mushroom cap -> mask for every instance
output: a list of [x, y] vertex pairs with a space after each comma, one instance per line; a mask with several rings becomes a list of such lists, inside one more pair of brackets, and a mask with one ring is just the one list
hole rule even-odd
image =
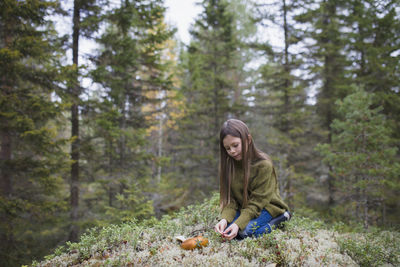
[[197, 237], [190, 238], [181, 243], [181, 247], [186, 250], [192, 250], [196, 248], [205, 247], [208, 245], [208, 239], [202, 236], [195, 236]]

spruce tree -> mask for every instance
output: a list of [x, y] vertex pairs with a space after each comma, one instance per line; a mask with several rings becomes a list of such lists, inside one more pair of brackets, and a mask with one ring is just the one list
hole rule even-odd
[[171, 77], [167, 72], [168, 66], [163, 58], [166, 42], [172, 37], [173, 31], [169, 30], [164, 22], [164, 15], [165, 9], [159, 0], [152, 1], [121, 1], [120, 5], [106, 14], [106, 30], [99, 40], [100, 47], [98, 56], [92, 58], [97, 68], [91, 74], [101, 91], [98, 101], [88, 119], [96, 118], [91, 124], [95, 130], [94, 134], [95, 138], [100, 138], [95, 147], [101, 148], [97, 157], [90, 160], [95, 167], [92, 175], [103, 178], [95, 180], [93, 184], [97, 184], [100, 191], [106, 191], [103, 198], [98, 191], [92, 201], [102, 201], [97, 212], [101, 213], [105, 208], [107, 216], [103, 219], [110, 221], [119, 221], [133, 217], [140, 218], [147, 217], [153, 213], [153, 208], [151, 204], [151, 186], [156, 186], [152, 179], [152, 163], [157, 157], [149, 148], [151, 144], [147, 141], [149, 129], [158, 124], [163, 113], [163, 104], [172, 84]]
[[398, 1], [389, 1], [385, 4], [377, 4], [376, 1], [362, 0], [346, 1], [346, 6], [350, 13], [345, 19], [346, 26], [352, 30], [347, 33], [346, 41], [348, 45], [347, 53], [353, 63], [352, 72], [357, 83], [368, 91], [376, 94], [379, 99], [377, 102], [383, 106], [383, 111], [391, 122], [393, 129], [393, 134], [396, 139], [400, 140], [400, 109], [400, 94], [398, 88], [400, 81], [399, 69], [400, 63], [400, 54], [397, 52], [400, 48], [400, 42], [398, 37], [400, 33], [400, 26], [398, 5]]
[[60, 43], [48, 16], [58, 9], [58, 2], [37, 0], [29, 1], [6, 0], [0, 2], [0, 138], [1, 145], [0, 152], [0, 249], [1, 266], [16, 266], [30, 262], [32, 257], [38, 257], [48, 253], [48, 249], [54, 246], [63, 236], [62, 222], [65, 218], [62, 212], [66, 205], [62, 192], [63, 182], [61, 176], [66, 166], [66, 156], [62, 149], [65, 141], [59, 138], [57, 121], [61, 118], [63, 106], [51, 97], [61, 92], [59, 86], [63, 81], [58, 68], [60, 53]]
[[309, 108], [306, 104], [307, 96], [306, 86], [308, 82], [300, 75], [295, 73], [302, 65], [302, 55], [293, 48], [301, 41], [301, 31], [295, 27], [295, 23], [293, 19], [294, 12], [298, 7], [296, 1], [283, 0], [274, 2], [256, 4], [257, 12], [254, 19], [263, 25], [273, 24], [279, 27], [282, 33], [282, 47], [273, 47], [269, 44], [259, 44], [255, 46], [266, 55], [267, 62], [260, 67], [261, 80], [257, 82], [255, 111], [261, 116], [262, 125], [267, 125], [267, 142], [266, 146], [269, 153], [277, 159], [277, 167], [279, 171], [279, 177], [281, 193], [291, 207], [293, 207], [293, 197], [301, 187], [302, 182], [296, 180], [301, 177], [305, 170], [304, 163], [310, 156], [306, 148], [306, 140], [307, 125], [306, 120], [310, 114]]
[[398, 175], [400, 165], [396, 155], [397, 148], [393, 146], [394, 141], [386, 116], [382, 114], [382, 106], [374, 107], [374, 100], [377, 96], [357, 87], [354, 92], [341, 101], [336, 102], [340, 118], [334, 120], [331, 126], [333, 130], [331, 144], [319, 145], [319, 149], [324, 157], [324, 161], [333, 167], [331, 174], [335, 179], [335, 186], [340, 188], [340, 201], [336, 207], [337, 213], [347, 219], [357, 218], [363, 222], [364, 227], [368, 228], [371, 224], [382, 223], [381, 219], [385, 214], [384, 205], [391, 191], [400, 189]]
[[[300, 14], [295, 16], [296, 21], [303, 24], [309, 29], [304, 32], [304, 38], [309, 38], [314, 41], [306, 43], [307, 52], [305, 66], [309, 71], [308, 73], [316, 91], [316, 114], [318, 115], [322, 131], [326, 133], [322, 137], [330, 143], [332, 132], [330, 125], [337, 116], [336, 108], [334, 104], [336, 100], [341, 99], [347, 95], [348, 84], [346, 72], [346, 68], [350, 65], [344, 54], [345, 47], [342, 33], [343, 27], [344, 1], [328, 0], [320, 1], [306, 1], [301, 5]], [[328, 175], [327, 184], [329, 199], [328, 203], [331, 207], [334, 203], [335, 190], [334, 183], [334, 177]]]
[[[399, 36], [400, 32], [399, 10], [397, 1], [388, 1], [384, 4], [379, 4], [374, 1], [368, 1], [354, 0], [346, 2], [347, 9], [351, 11], [345, 20], [347, 27], [352, 29], [348, 33], [347, 44], [348, 50], [347, 54], [351, 56], [353, 67], [351, 71], [357, 83], [369, 92], [373, 92], [376, 95], [375, 106], [382, 105], [383, 109], [382, 111], [386, 116], [388, 121], [388, 125], [392, 130], [392, 137], [396, 140], [397, 152], [399, 156], [400, 142], [400, 93], [397, 86], [400, 82], [399, 68], [400, 64], [400, 55], [398, 52], [400, 48]], [[395, 189], [385, 191], [387, 195], [385, 201], [381, 201], [383, 214], [389, 214], [394, 217], [398, 217], [400, 210], [398, 198]], [[386, 224], [393, 219], [388, 216], [382, 215], [382, 224]]]
[[[235, 81], [236, 68], [242, 65], [238, 61], [238, 50], [239, 44], [235, 30], [236, 26], [234, 16], [228, 8], [228, 2], [223, 0], [208, 0], [201, 3], [203, 11], [197, 19], [191, 31], [192, 39], [187, 51], [183, 58], [183, 65], [186, 70], [182, 91], [187, 101], [185, 115], [179, 123], [180, 134], [177, 141], [177, 162], [184, 179], [190, 182], [190, 192], [209, 192], [217, 189], [217, 163], [219, 156], [218, 134], [222, 123], [229, 117], [236, 117], [240, 114], [239, 107], [241, 93], [235, 91], [235, 84], [241, 83]], [[189, 194], [195, 199], [199, 194]]]

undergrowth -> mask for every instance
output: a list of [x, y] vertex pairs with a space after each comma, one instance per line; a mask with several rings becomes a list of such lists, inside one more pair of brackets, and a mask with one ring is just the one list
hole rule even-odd
[[337, 240], [342, 252], [347, 254], [351, 257], [361, 266], [381, 266], [386, 264], [390, 264], [394, 266], [400, 266], [400, 235], [398, 232], [378, 231], [363, 234], [357, 233], [351, 233], [347, 235], [340, 236]]
[[[219, 207], [218, 194], [203, 203], [186, 207], [173, 214], [163, 216], [160, 220], [154, 218], [140, 222], [134, 219], [119, 225], [111, 225], [101, 228], [94, 228], [81, 236], [78, 243], [67, 242], [64, 246], [55, 249], [54, 253], [48, 256], [41, 262], [33, 262], [31, 266], [170, 266], [266, 266], [273, 263], [279, 266], [395, 266], [399, 265], [399, 251], [400, 237], [398, 232], [392, 232], [375, 230], [371, 232], [350, 232], [344, 231], [346, 225], [339, 223], [330, 226], [317, 219], [312, 219], [295, 213], [291, 221], [287, 222], [283, 230], [275, 230], [270, 233], [258, 238], [248, 238], [241, 241], [233, 240], [227, 242], [214, 232], [213, 227], [217, 221]], [[181, 249], [179, 243], [174, 237], [178, 235], [183, 235], [187, 237], [202, 235], [209, 239], [209, 246], [191, 251]]]

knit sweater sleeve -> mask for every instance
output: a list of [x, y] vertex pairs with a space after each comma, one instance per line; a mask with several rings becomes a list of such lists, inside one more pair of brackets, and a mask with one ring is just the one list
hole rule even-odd
[[221, 212], [220, 219], [226, 219], [228, 223], [232, 222], [236, 215], [236, 213], [238, 209], [238, 205], [236, 201], [231, 196], [230, 203], [223, 208]]
[[257, 172], [254, 177], [250, 177], [249, 186], [249, 199], [248, 203], [246, 207], [241, 209], [239, 218], [235, 222], [242, 231], [246, 227], [250, 220], [255, 218], [259, 216], [263, 208], [270, 202], [273, 195], [277, 187], [277, 183], [275, 175], [273, 175], [273, 167], [271, 162], [267, 161], [263, 161], [262, 165], [258, 168]]

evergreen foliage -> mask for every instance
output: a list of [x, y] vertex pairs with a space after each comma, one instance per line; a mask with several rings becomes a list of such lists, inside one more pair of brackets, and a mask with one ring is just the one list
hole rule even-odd
[[296, 2], [290, 1], [277, 1], [277, 2], [257, 5], [258, 11], [255, 19], [265, 24], [272, 23], [278, 26], [283, 31], [283, 48], [273, 48], [268, 44], [256, 46], [264, 49], [260, 50], [267, 55], [267, 62], [260, 67], [261, 78], [257, 85], [257, 90], [254, 94], [256, 98], [254, 110], [262, 117], [256, 119], [269, 127], [267, 134], [268, 151], [276, 160], [280, 178], [279, 179], [281, 193], [292, 209], [299, 199], [293, 200], [293, 196], [298, 195], [306, 177], [304, 164], [310, 157], [311, 151], [307, 150], [307, 135], [310, 131], [307, 119], [311, 117], [310, 107], [306, 104], [307, 98], [307, 80], [294, 72], [302, 65], [303, 58], [299, 52], [293, 52], [294, 48], [299, 42], [300, 30], [295, 28], [293, 17], [293, 13], [298, 6]]
[[[165, 21], [165, 3], [161, 0], [78, 0], [66, 2], [49, 0], [2, 0], [0, 7], [0, 266], [19, 266], [40, 258], [58, 244], [65, 243], [65, 247], [56, 249], [57, 256], [48, 256], [46, 264], [61, 263], [79, 264], [94, 261], [99, 265], [193, 264], [199, 257], [211, 265], [263, 265], [269, 263], [285, 265], [398, 265], [398, 232], [380, 232], [375, 226], [398, 229], [400, 215], [399, 196], [399, 76], [400, 15], [397, 1], [348, 0], [276, 0], [272, 1], [204, 0], [198, 4], [202, 10], [191, 28], [192, 40], [188, 46], [177, 43], [173, 36], [174, 30]], [[257, 147], [271, 156], [277, 169], [282, 194], [296, 216], [287, 226], [287, 232], [277, 231], [260, 239], [222, 243], [212, 229], [218, 212], [216, 196], [198, 206], [189, 206], [176, 213], [181, 207], [210, 196], [217, 187], [219, 150], [218, 135], [222, 122], [233, 117], [243, 120], [249, 125]], [[191, 235], [200, 231], [209, 237], [211, 246], [201, 251], [182, 252], [171, 238], [173, 234]], [[346, 223], [335, 223], [333, 233], [320, 221], [302, 218], [299, 214], [335, 221], [339, 218]], [[54, 24], [62, 15], [71, 29], [66, 33], [56, 31]], [[83, 52], [82, 46], [88, 39], [97, 45], [95, 50]]]
[[67, 85], [67, 92], [65, 100], [70, 106], [71, 142], [70, 156], [71, 154], [70, 185], [70, 225], [69, 240], [76, 241], [80, 232], [80, 219], [82, 210], [80, 208], [80, 192], [82, 179], [81, 175], [82, 169], [80, 165], [82, 160], [81, 155], [83, 148], [88, 146], [87, 140], [83, 139], [80, 128], [80, 114], [84, 103], [81, 94], [85, 92], [84, 88], [81, 86], [80, 81], [83, 75], [79, 60], [81, 53], [79, 44], [82, 37], [89, 37], [96, 33], [99, 28], [99, 24], [101, 21], [101, 6], [108, 1], [96, 0], [74, 0], [72, 12], [72, 41], [71, 45], [72, 57], [72, 63], [70, 66], [70, 74]]
[[228, 8], [228, 2], [223, 0], [205, 1], [201, 3], [203, 10], [191, 31], [193, 37], [183, 63], [186, 70], [187, 81], [183, 86], [182, 90], [187, 102], [185, 115], [179, 123], [180, 135], [177, 142], [181, 143], [179, 157], [183, 177], [191, 178], [190, 192], [199, 189], [203, 192], [208, 192], [217, 188], [217, 161], [219, 157], [218, 133], [222, 123], [229, 117], [238, 116], [241, 112], [241, 88], [237, 87], [240, 81], [233, 81], [239, 77], [235, 76], [243, 65], [240, 61], [239, 42], [235, 29], [236, 24], [233, 14]]
[[325, 161], [332, 166], [332, 175], [337, 179], [335, 184], [340, 190], [341, 194], [337, 213], [345, 217], [355, 217], [362, 221], [365, 228], [369, 227], [374, 219], [386, 222], [386, 206], [390, 197], [399, 187], [398, 174], [400, 165], [396, 155], [397, 149], [394, 145], [394, 141], [385, 116], [381, 113], [382, 107], [372, 108], [374, 95], [356, 87], [353, 93], [348, 96], [342, 101], [337, 101], [338, 112], [342, 115], [340, 119], [335, 119], [331, 126], [333, 130], [331, 144], [320, 145], [319, 149], [325, 157]]
[[352, 12], [345, 19], [346, 25], [350, 30], [347, 34], [347, 51], [353, 64], [352, 72], [355, 78], [355, 81], [369, 92], [373, 92], [376, 96], [376, 104], [382, 105], [384, 113], [391, 122], [389, 126], [393, 129], [392, 136], [398, 140], [400, 137], [399, 132], [400, 97], [399, 92], [400, 74], [399, 76], [400, 56], [397, 51], [400, 49], [400, 42], [398, 37], [400, 32], [400, 26], [398, 10], [398, 3], [395, 1], [387, 1], [386, 4], [376, 4], [372, 1], [364, 1], [357, 0], [346, 2], [346, 8]]
[[98, 56], [92, 58], [96, 66], [92, 73], [93, 81], [98, 84], [101, 94], [88, 115], [88, 125], [94, 117], [92, 138], [96, 138], [96, 143], [93, 148], [98, 156], [90, 158], [89, 165], [94, 167], [89, 176], [97, 177], [88, 185], [94, 189], [86, 198], [103, 222], [117, 222], [125, 220], [133, 216], [137, 218], [144, 218], [153, 214], [153, 208], [150, 196], [153, 192], [149, 185], [152, 181], [152, 159], [156, 156], [148, 149], [150, 141], [146, 140], [148, 129], [158, 123], [156, 116], [160, 117], [163, 113], [163, 103], [172, 88], [172, 74], [167, 73], [169, 64], [163, 57], [167, 40], [174, 34], [163, 22], [165, 8], [161, 5], [161, 1], [122, 1], [120, 6], [109, 11], [106, 16], [107, 22], [106, 30], [99, 40], [100, 48]]
[[[346, 96], [347, 81], [346, 68], [350, 65], [344, 53], [345, 44], [342, 33], [343, 25], [343, 18], [345, 10], [343, 7], [344, 1], [338, 1], [329, 0], [325, 1], [306, 1], [302, 6], [300, 14], [295, 16], [296, 21], [307, 27], [304, 35], [307, 59], [305, 65], [313, 85], [313, 88], [316, 92], [316, 113], [320, 122], [319, 124], [321, 128], [317, 133], [324, 139], [331, 143], [331, 130], [330, 126], [332, 122], [337, 116], [337, 112], [334, 105], [335, 101]], [[328, 203], [331, 207], [334, 203], [335, 186], [333, 186], [334, 182], [334, 178], [328, 174], [327, 181], [328, 192], [329, 198]]]
[[60, 42], [51, 22], [45, 17], [59, 8], [57, 1], [13, 1], [9, 0], [0, 2], [0, 140], [1, 144], [0, 153], [0, 251], [1, 266], [14, 266], [46, 254], [48, 249], [56, 245], [63, 236], [65, 201], [64, 183], [61, 176], [66, 168], [67, 158], [63, 148], [67, 141], [59, 136], [59, 124], [65, 107], [60, 103], [52, 100], [52, 96], [61, 90], [58, 85], [62, 79], [58, 68], [60, 53]]

